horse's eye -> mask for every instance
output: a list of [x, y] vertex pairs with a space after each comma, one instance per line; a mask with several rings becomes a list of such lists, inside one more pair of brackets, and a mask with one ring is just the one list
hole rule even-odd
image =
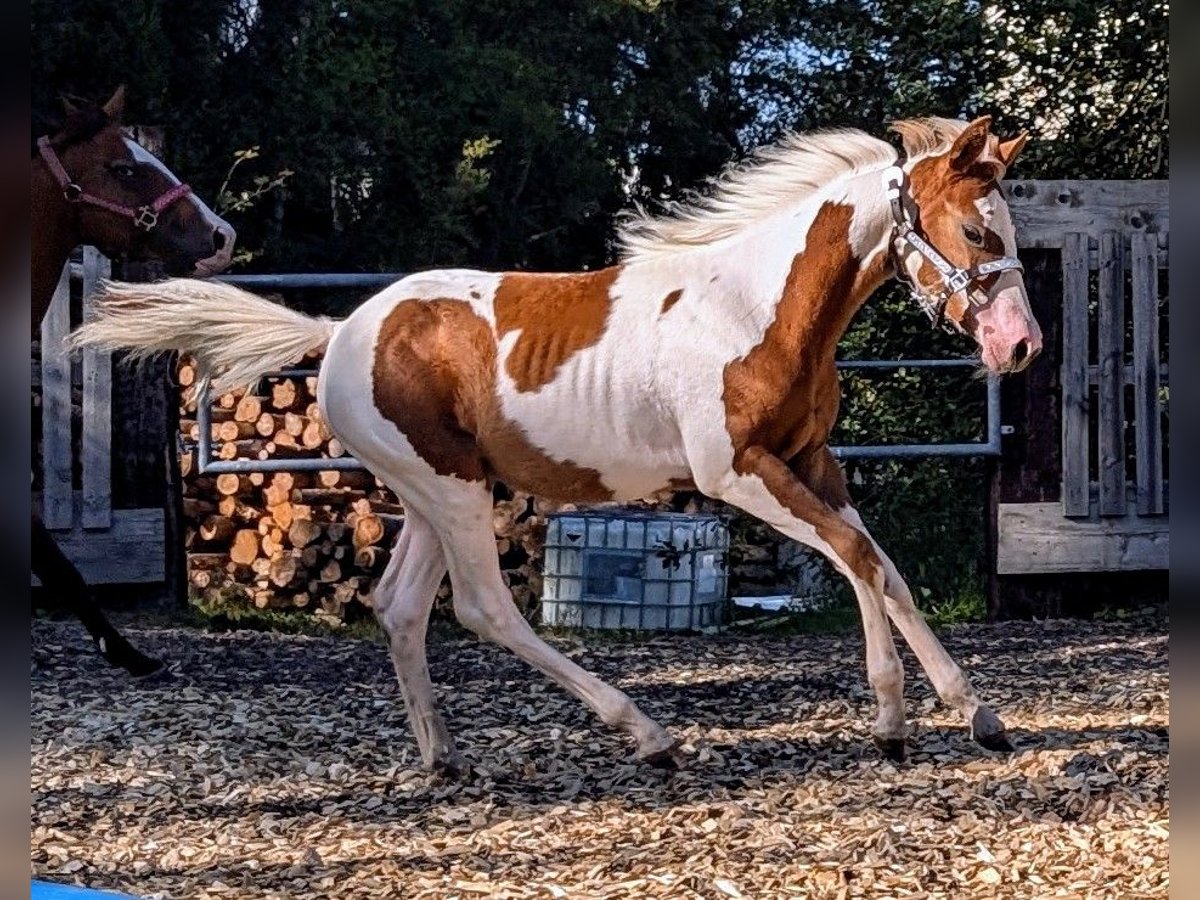
[[120, 178], [129, 178], [133, 176], [134, 172], [134, 168], [131, 164], [124, 162], [115, 162], [110, 165], [110, 169], [114, 174]]
[[980, 229], [973, 225], [963, 225], [963, 233], [967, 241], [972, 245], [981, 247], [984, 243], [984, 237], [983, 233]]

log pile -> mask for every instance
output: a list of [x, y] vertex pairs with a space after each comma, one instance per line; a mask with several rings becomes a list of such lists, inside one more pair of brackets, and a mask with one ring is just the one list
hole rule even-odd
[[[189, 575], [193, 599], [210, 608], [245, 607], [306, 611], [333, 625], [357, 617], [373, 606], [372, 596], [403, 523], [403, 507], [396, 495], [365, 470], [199, 475], [193, 461], [200, 432], [192, 390], [197, 378], [193, 365], [185, 358], [177, 369], [182, 392], [180, 422], [185, 449], [181, 457]], [[215, 399], [211, 415], [214, 455], [221, 460], [341, 458], [347, 453], [323, 422], [315, 400], [316, 376], [264, 379], [257, 393], [229, 392]], [[542, 558], [547, 514], [573, 505], [557, 504], [497, 486], [493, 521], [502, 573], [519, 608], [528, 615], [537, 610], [542, 588]], [[674, 503], [663, 499], [638, 506], [712, 511], [713, 501], [679, 495]], [[449, 584], [443, 581], [437, 600], [443, 608], [449, 597]], [[734, 550], [731, 555], [735, 568], [743, 563]]]
[[[248, 603], [259, 609], [301, 609], [330, 621], [343, 621], [354, 604], [370, 607], [372, 591], [387, 562], [403, 520], [403, 507], [383, 484], [366, 471], [270, 472], [199, 474], [194, 463], [199, 432], [195, 400], [190, 391], [197, 377], [192, 363], [185, 359], [179, 365], [181, 428], [185, 449], [181, 457], [189, 578], [193, 596], [210, 604]], [[315, 399], [315, 376], [265, 380], [257, 394], [235, 391], [216, 397], [210, 422], [215, 457], [222, 459], [340, 458], [346, 452], [323, 424]]]

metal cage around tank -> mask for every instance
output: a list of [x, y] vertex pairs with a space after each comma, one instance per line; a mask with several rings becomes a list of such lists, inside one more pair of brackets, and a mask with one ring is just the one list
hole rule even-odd
[[725, 522], [717, 515], [608, 508], [552, 513], [547, 518], [541, 608], [543, 625], [573, 628], [690, 631], [712, 629], [724, 624], [727, 597], [729, 532]]

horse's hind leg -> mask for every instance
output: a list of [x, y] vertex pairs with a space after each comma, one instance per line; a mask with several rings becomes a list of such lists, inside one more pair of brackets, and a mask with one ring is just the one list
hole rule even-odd
[[480, 484], [445, 477], [440, 494], [442, 515], [433, 522], [441, 537], [449, 565], [456, 617], [462, 624], [480, 636], [506, 648], [548, 676], [588, 706], [606, 724], [623, 729], [636, 740], [638, 758], [651, 762], [668, 761], [676, 743], [668, 732], [644, 714], [628, 696], [589, 673], [541, 640], [516, 608], [500, 573], [492, 521], [492, 502], [490, 492]]
[[442, 716], [436, 708], [433, 688], [429, 677], [425, 647], [427, 623], [438, 587], [446, 571], [443, 552], [436, 534], [425, 520], [407, 509], [405, 522], [389, 562], [374, 593], [374, 613], [387, 634], [389, 650], [411, 725], [427, 770], [465, 771], [465, 763], [457, 752]]
[[91, 636], [100, 652], [109, 663], [123, 668], [135, 677], [142, 677], [160, 671], [163, 663], [138, 651], [115, 628], [102, 613], [82, 576], [59, 547], [36, 513], [32, 517], [31, 540], [31, 567], [52, 602], [70, 611], [79, 619]]

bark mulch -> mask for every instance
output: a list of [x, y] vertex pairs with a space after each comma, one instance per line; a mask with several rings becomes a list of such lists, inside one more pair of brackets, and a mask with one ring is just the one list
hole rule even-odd
[[171, 660], [168, 678], [133, 684], [90, 653], [77, 625], [44, 621], [33, 623], [31, 782], [32, 877], [161, 897], [399, 898], [518, 897], [1136, 897], [1168, 893], [1168, 622], [1156, 619], [1121, 623], [1062, 621], [960, 627], [943, 633], [944, 641], [1008, 724], [1019, 752], [997, 755], [971, 744], [956, 716], [939, 705], [907, 650], [909, 712], [915, 729], [906, 763], [885, 762], [868, 742], [873, 707], [858, 636], [667, 636], [643, 642], [555, 639], [574, 659], [622, 687], [685, 742], [686, 764], [676, 772], [635, 765], [628, 745], [539, 675], [500, 650], [458, 636], [431, 641], [431, 672], [472, 775], [454, 782], [421, 773], [385, 648], [370, 641], [160, 628], [127, 628], [143, 647]]

